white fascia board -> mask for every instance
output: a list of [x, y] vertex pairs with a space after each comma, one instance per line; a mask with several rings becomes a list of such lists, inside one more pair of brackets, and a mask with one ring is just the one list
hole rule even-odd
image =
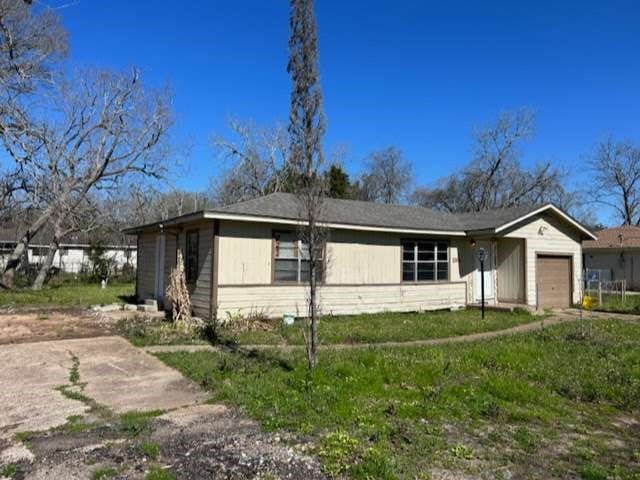
[[498, 233], [520, 222], [545, 211], [550, 210], [557, 214], [566, 221], [585, 234], [591, 239], [596, 240], [597, 238], [594, 234], [573, 219], [561, 210], [551, 204], [548, 204], [501, 226], [495, 229], [495, 232]]
[[[465, 237], [467, 233], [460, 231], [448, 231], [401, 228], [367, 226], [351, 224], [335, 223], [319, 223], [319, 225], [325, 228], [352, 230], [394, 233], [429, 235], [436, 235]], [[274, 217], [268, 217], [245, 215], [227, 214], [212, 212], [205, 212], [204, 218], [209, 219], [227, 220], [266, 223], [270, 223], [301, 226], [305, 223], [303, 221]]]

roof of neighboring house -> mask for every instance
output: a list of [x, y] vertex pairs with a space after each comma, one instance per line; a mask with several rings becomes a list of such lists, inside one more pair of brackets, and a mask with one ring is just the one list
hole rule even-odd
[[[354, 228], [364, 230], [379, 230], [422, 233], [439, 233], [465, 236], [468, 232], [489, 231], [499, 231], [509, 227], [514, 223], [550, 209], [573, 224], [588, 238], [596, 238], [593, 234], [578, 222], [552, 204], [492, 210], [478, 213], [458, 214], [445, 213], [423, 207], [383, 204], [361, 201], [327, 198], [322, 207], [321, 222], [329, 227], [340, 228]], [[126, 229], [125, 233], [135, 233], [149, 227], [166, 226], [203, 218], [231, 219], [281, 223], [298, 223], [301, 217], [299, 205], [295, 195], [287, 193], [274, 193], [265, 196], [215, 209], [196, 212], [160, 222]]]
[[[82, 232], [67, 235], [61, 242], [61, 246], [67, 247], [74, 246], [85, 246], [93, 244], [97, 242], [104, 246], [115, 247], [135, 247], [135, 241], [129, 236], [116, 231], [107, 233], [101, 232]], [[0, 243], [16, 243], [22, 233], [22, 227], [17, 224], [4, 224], [0, 226]], [[43, 228], [34, 237], [29, 244], [32, 246], [48, 246], [52, 237], [52, 231], [48, 228]]]
[[583, 249], [602, 249], [613, 248], [617, 249], [624, 248], [640, 248], [640, 227], [628, 225], [624, 226], [606, 229], [597, 232], [597, 240], [587, 240], [583, 242]]

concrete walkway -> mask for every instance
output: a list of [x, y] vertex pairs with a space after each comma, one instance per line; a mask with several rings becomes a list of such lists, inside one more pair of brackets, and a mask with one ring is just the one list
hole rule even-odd
[[[330, 344], [321, 345], [319, 349], [332, 349], [339, 350], [377, 348], [396, 348], [422, 346], [432, 346], [445, 344], [471, 342], [501, 337], [521, 333], [536, 331], [558, 324], [577, 321], [580, 317], [580, 311], [576, 309], [567, 309], [553, 312], [551, 316], [539, 321], [528, 323], [505, 329], [452, 337], [397, 342], [395, 341], [376, 343]], [[149, 353], [215, 351], [213, 352], [228, 351], [228, 347], [206, 345], [162, 345], [145, 347], [144, 350]], [[617, 314], [602, 312], [584, 312], [585, 319], [614, 319], [636, 321], [640, 321], [640, 315]], [[273, 350], [290, 351], [304, 348], [304, 345], [241, 345], [237, 347], [246, 350]]]

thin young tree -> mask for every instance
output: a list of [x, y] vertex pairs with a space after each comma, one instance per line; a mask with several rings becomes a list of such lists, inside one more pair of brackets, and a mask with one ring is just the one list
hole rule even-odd
[[299, 208], [301, 220], [299, 230], [300, 239], [307, 247], [305, 254], [308, 258], [309, 268], [308, 287], [308, 309], [304, 332], [309, 369], [313, 369], [317, 364], [318, 332], [319, 310], [318, 283], [322, 268], [324, 246], [327, 233], [321, 224], [325, 195], [325, 184], [321, 175], [323, 160], [321, 140], [325, 130], [325, 122], [322, 107], [322, 97], [319, 78], [318, 61], [317, 29], [312, 0], [290, 0], [290, 36], [289, 45], [290, 55], [287, 70], [292, 80], [291, 104], [288, 130], [290, 137], [289, 165], [296, 183], [295, 193]]

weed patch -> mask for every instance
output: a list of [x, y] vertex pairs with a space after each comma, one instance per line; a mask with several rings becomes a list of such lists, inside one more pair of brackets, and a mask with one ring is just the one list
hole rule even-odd
[[118, 469], [111, 467], [105, 467], [107, 468], [102, 468], [95, 470], [92, 474], [92, 480], [102, 480], [114, 477], [118, 475], [119, 473]]
[[79, 382], [80, 378], [79, 369], [80, 364], [79, 359], [75, 354], [71, 353], [72, 361], [72, 366], [69, 373], [69, 380], [71, 384], [75, 385]]
[[152, 429], [152, 423], [154, 418], [164, 413], [163, 411], [157, 410], [155, 411], [136, 411], [128, 412], [120, 416], [119, 431], [128, 436], [133, 437], [151, 433]]
[[151, 442], [142, 442], [138, 447], [141, 452], [151, 460], [155, 460], [159, 457], [160, 453], [160, 447], [157, 443]]
[[153, 465], [145, 477], [145, 480], [176, 480], [176, 476], [168, 470], [156, 465]]
[[12, 478], [17, 474], [19, 470], [17, 465], [13, 464], [10, 464], [0, 467], [0, 477]]

